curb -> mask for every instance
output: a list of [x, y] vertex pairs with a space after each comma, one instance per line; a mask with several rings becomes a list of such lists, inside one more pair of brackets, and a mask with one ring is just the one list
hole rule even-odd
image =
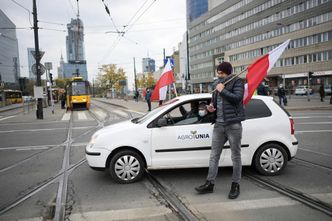
[[22, 106], [13, 107], [6, 109], [4, 109], [0, 110], [0, 113], [12, 110], [19, 109], [19, 108], [23, 108], [23, 104]]
[[331, 107], [294, 107], [284, 108], [288, 111], [308, 111], [313, 110], [311, 111], [320, 110], [332, 110], [332, 104]]

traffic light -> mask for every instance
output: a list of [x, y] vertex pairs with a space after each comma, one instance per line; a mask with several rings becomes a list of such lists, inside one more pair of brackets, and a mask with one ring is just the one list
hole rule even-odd
[[50, 82], [53, 86], [53, 78], [52, 73], [49, 73], [50, 81]]
[[309, 72], [308, 75], [309, 75], [309, 79], [311, 79], [313, 76], [313, 72]]

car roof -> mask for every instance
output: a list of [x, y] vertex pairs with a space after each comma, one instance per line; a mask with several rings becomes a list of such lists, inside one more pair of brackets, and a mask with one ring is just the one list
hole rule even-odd
[[[212, 97], [212, 94], [210, 93], [200, 93], [198, 94], [193, 94], [183, 95], [173, 98], [174, 99], [178, 99], [179, 102], [191, 100], [198, 99], [208, 99]], [[254, 94], [253, 98], [263, 100], [271, 100], [274, 98], [270, 96], [255, 95]]]

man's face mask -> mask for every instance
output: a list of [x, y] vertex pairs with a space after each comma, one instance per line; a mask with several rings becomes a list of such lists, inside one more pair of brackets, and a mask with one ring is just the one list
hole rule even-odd
[[204, 117], [206, 114], [205, 110], [199, 110], [199, 115], [200, 117]]

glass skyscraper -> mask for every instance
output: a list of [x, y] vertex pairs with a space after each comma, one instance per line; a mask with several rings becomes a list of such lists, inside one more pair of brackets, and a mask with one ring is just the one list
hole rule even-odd
[[14, 23], [6, 16], [2, 10], [0, 10], [0, 27], [5, 29], [0, 29], [0, 75], [1, 81], [5, 82], [6, 85], [13, 85], [18, 84], [18, 80], [20, 75], [20, 67], [18, 47], [18, 41], [16, 35], [16, 27]]
[[86, 63], [84, 49], [84, 28], [83, 23], [81, 19], [77, 18], [78, 19], [71, 19], [71, 23], [67, 24], [68, 34], [66, 37], [66, 42], [67, 62], [69, 63], [65, 63], [63, 67], [63, 72], [64, 78], [70, 78], [74, 76], [77, 72], [86, 80], [88, 80], [87, 66]]

